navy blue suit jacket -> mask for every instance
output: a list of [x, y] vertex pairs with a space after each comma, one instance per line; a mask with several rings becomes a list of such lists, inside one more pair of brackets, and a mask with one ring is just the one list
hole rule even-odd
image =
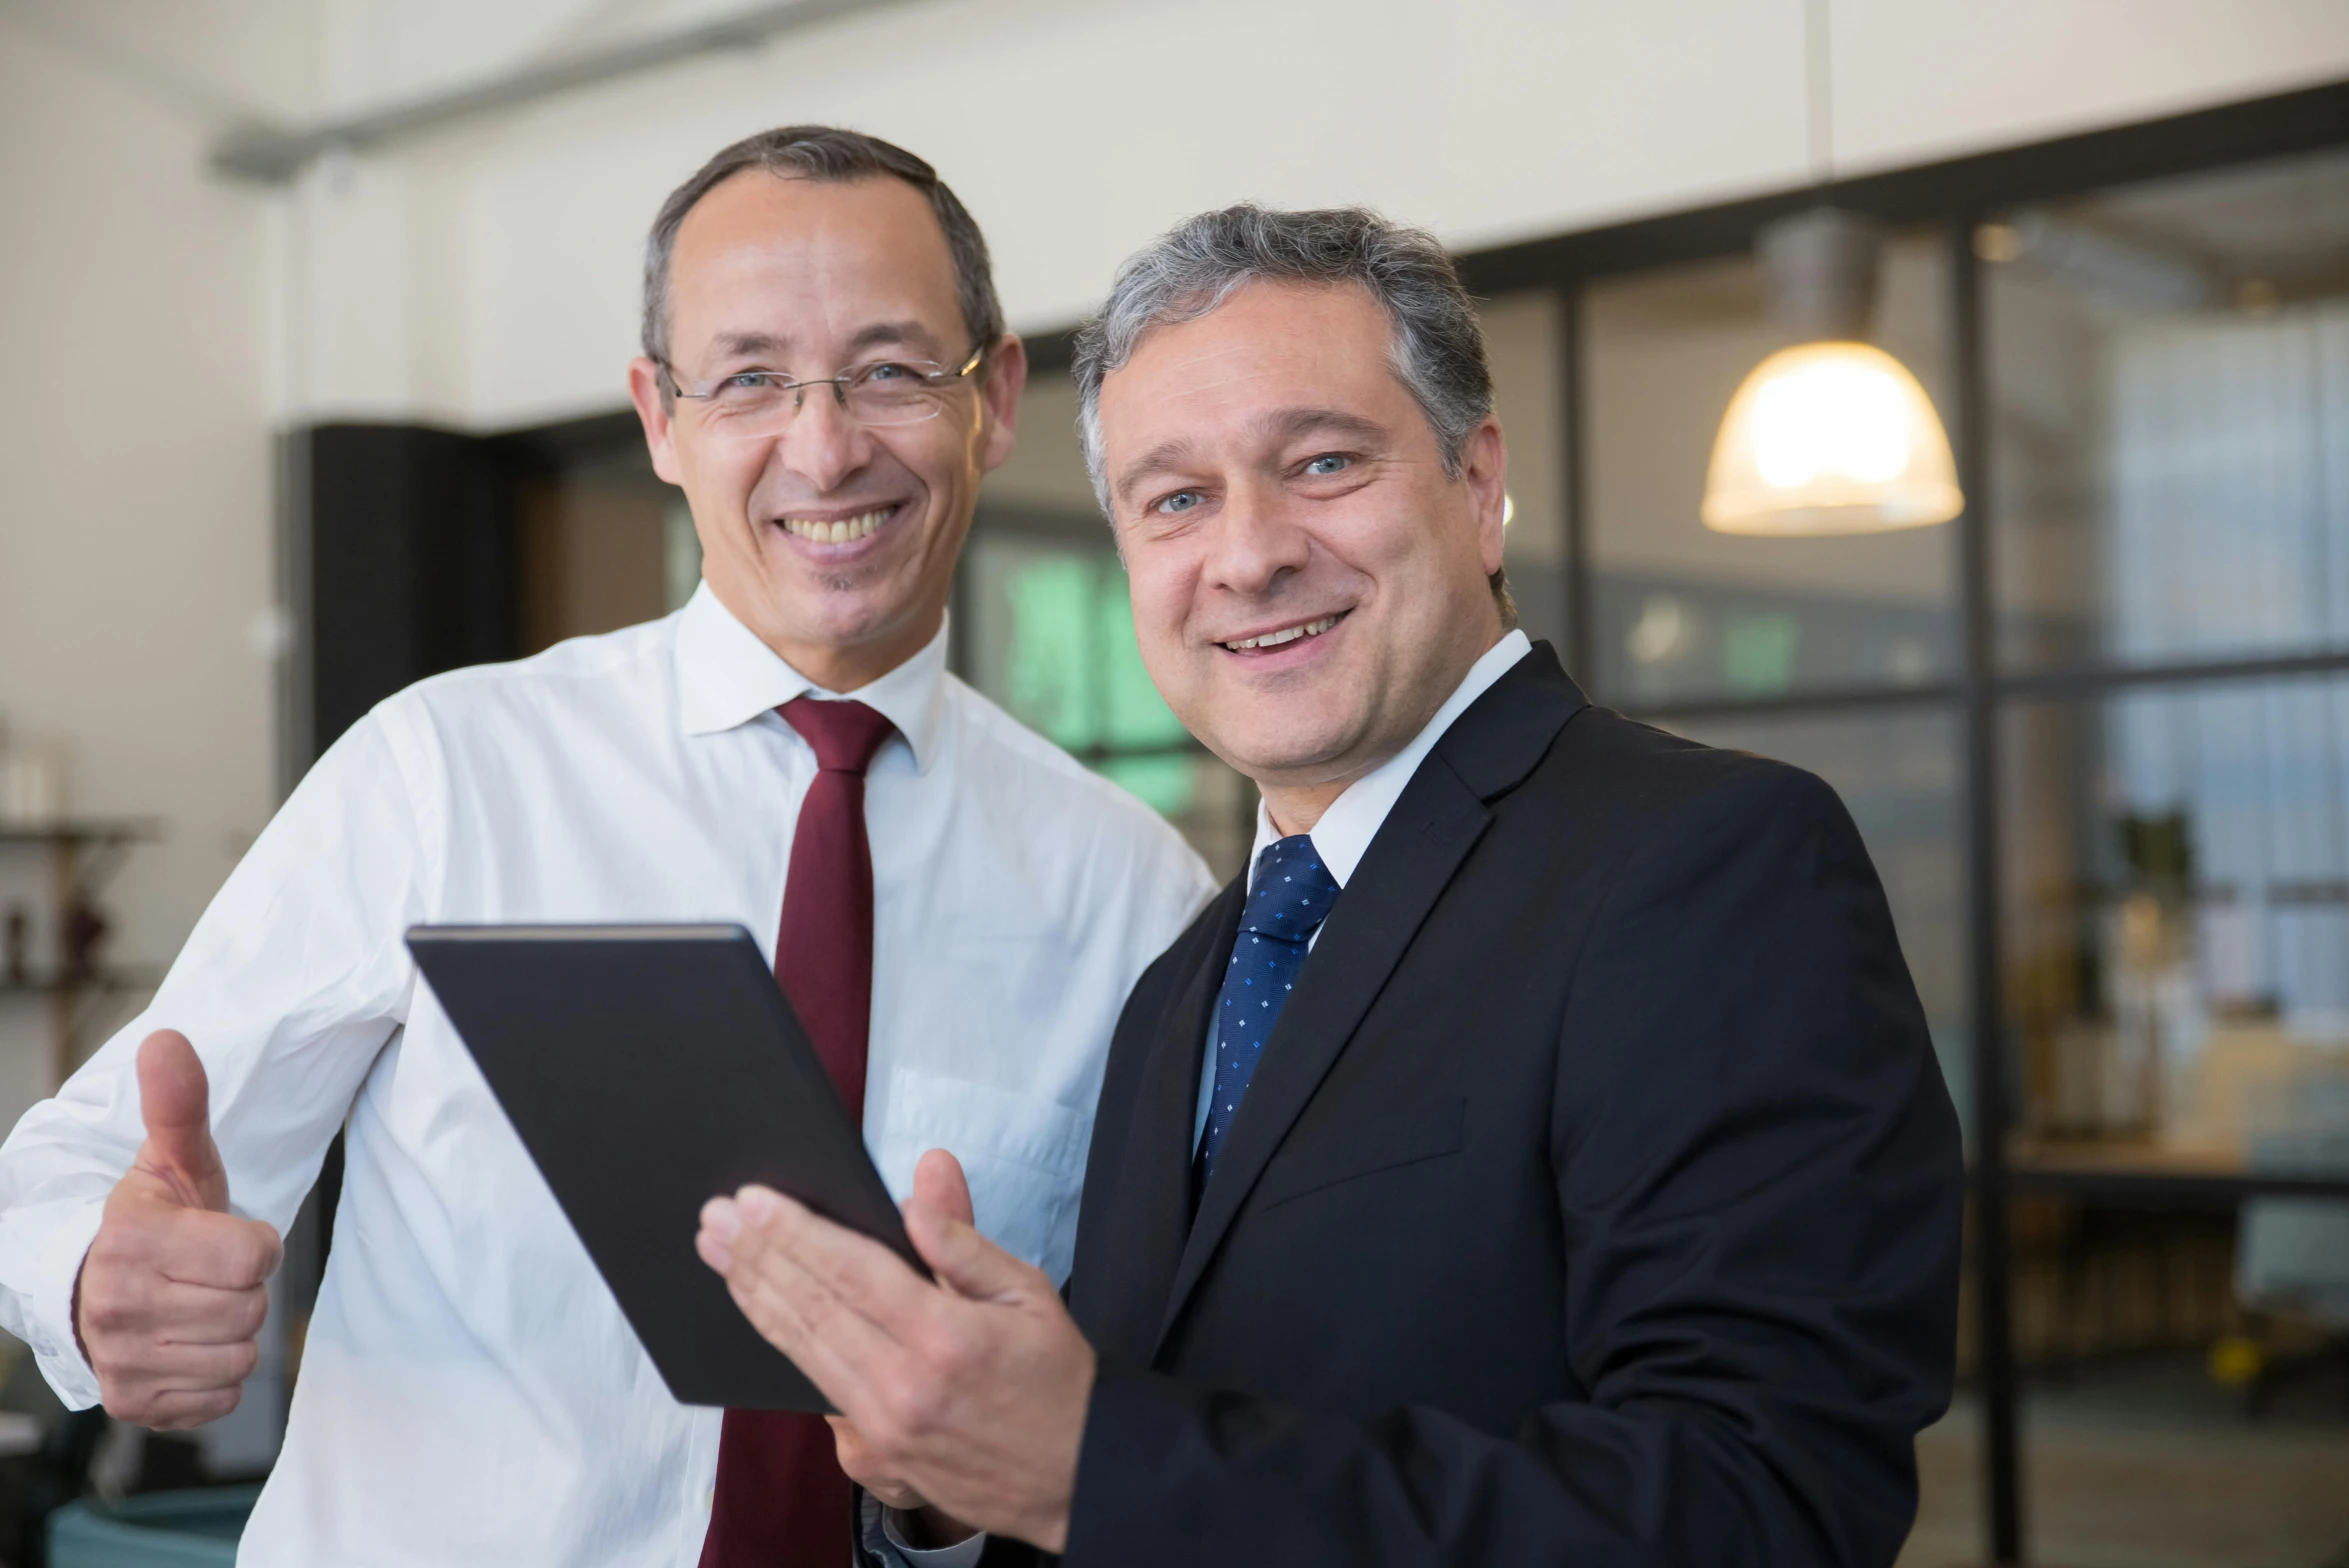
[[1116, 1032], [1090, 1155], [1069, 1301], [1102, 1361], [1084, 1435], [1066, 1563], [1088, 1567], [1488, 1564], [1628, 1568], [1891, 1564], [1915, 1514], [1914, 1434], [1945, 1408], [1953, 1369], [1962, 1179], [1957, 1127], [1879, 882], [1848, 815], [1828, 786], [1791, 766], [1685, 742], [1590, 705], [1542, 644], [1463, 714], [1418, 770], [1334, 907], [1266, 1051], [1194, 1218], [1189, 1169], [1206, 1028], [1245, 894], [1235, 882], [1139, 981]]

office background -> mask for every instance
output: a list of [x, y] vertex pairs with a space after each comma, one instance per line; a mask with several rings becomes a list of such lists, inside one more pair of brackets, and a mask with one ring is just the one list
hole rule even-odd
[[[2317, 1568], [2349, 1552], [2349, 923], [2349, 10], [2323, 1], [1674, 0], [1610, 7], [1509, 0], [895, 0], [746, 7], [741, 0], [7, 0], [0, 4], [0, 312], [13, 369], [0, 393], [0, 904], [17, 921], [0, 987], [0, 1115], [12, 1118], [129, 1011], [291, 780], [365, 705], [419, 675], [663, 613], [695, 580], [691, 527], [645, 463], [619, 377], [634, 348], [640, 236], [662, 194], [720, 143], [774, 122], [837, 119], [930, 156], [988, 229], [1009, 314], [1037, 356], [1018, 456], [990, 482], [957, 592], [953, 657], [966, 679], [1172, 817], [1224, 873], [1244, 854], [1254, 798], [1173, 724], [1135, 658], [1120, 573], [1075, 456], [1066, 339], [1123, 255], [1180, 214], [1245, 196], [1286, 204], [1364, 201], [1437, 230], [1483, 298], [1513, 462], [1509, 568], [1524, 619], [1605, 702], [1698, 738], [1789, 758], [1840, 789], [1876, 855], [1967, 1131], [1975, 1178], [1959, 1408], [1919, 1444], [1927, 1490], [1909, 1568], [1984, 1562]], [[1940, 527], [1825, 539], [1728, 537], [1698, 522], [1708, 450], [1738, 382], [1782, 342], [1751, 248], [1764, 225], [1815, 203], [1823, 174], [1836, 201], [1888, 225], [1872, 338], [1916, 373], [1948, 426], [1969, 508]], [[195, 1446], [95, 1433], [101, 1482], [136, 1489], [265, 1472], [325, 1229], [314, 1218], [294, 1241], [270, 1358], [244, 1411]], [[0, 1392], [8, 1497], [35, 1485], [55, 1413], [20, 1360]]]

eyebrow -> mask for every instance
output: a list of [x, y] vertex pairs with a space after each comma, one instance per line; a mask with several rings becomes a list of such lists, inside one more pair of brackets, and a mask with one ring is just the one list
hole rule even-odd
[[[1276, 445], [1285, 445], [1310, 435], [1327, 434], [1364, 442], [1383, 441], [1389, 434], [1384, 426], [1363, 416], [1332, 408], [1300, 407], [1277, 410], [1259, 418], [1255, 425], [1261, 436]], [[1190, 466], [1196, 447], [1189, 438], [1177, 436], [1149, 450], [1122, 471], [1114, 486], [1114, 492], [1122, 499], [1149, 476]]]
[[[851, 361], [860, 353], [872, 347], [899, 344], [929, 348], [936, 342], [928, 328], [916, 319], [874, 323], [859, 330], [848, 342], [846, 351]], [[779, 357], [790, 351], [791, 341], [776, 334], [754, 330], [719, 333], [710, 345], [714, 357], [726, 359], [757, 357]]]
[[937, 341], [930, 330], [920, 321], [908, 320], [871, 324], [859, 330], [848, 342], [847, 352], [852, 356], [868, 348], [889, 344], [902, 344], [934, 349]]

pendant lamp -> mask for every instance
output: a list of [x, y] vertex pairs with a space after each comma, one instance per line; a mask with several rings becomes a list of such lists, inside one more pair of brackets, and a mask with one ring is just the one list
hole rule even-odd
[[[1700, 513], [1704, 525], [1719, 532], [1784, 536], [1857, 534], [1936, 524], [1957, 517], [1963, 505], [1947, 435], [1922, 385], [1896, 358], [1864, 340], [1874, 307], [1884, 230], [1874, 220], [1825, 204], [1762, 229], [1757, 246], [1770, 317], [1796, 342], [1762, 360], [1733, 395], [1715, 441]], [[1813, 172], [1823, 192], [1828, 186], [1824, 84], [1825, 0], [1810, 0]]]

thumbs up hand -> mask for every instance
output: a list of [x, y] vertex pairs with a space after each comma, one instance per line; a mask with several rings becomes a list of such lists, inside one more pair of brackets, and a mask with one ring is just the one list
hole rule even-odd
[[103, 1404], [116, 1417], [158, 1428], [193, 1426], [227, 1415], [239, 1402], [241, 1384], [258, 1363], [257, 1336], [266, 1314], [266, 1283], [283, 1258], [280, 1239], [269, 1224], [230, 1215], [226, 1174], [210, 1132], [207, 1079], [201, 1062], [184, 1034], [161, 1029], [143, 1041], [136, 1063], [147, 1139], [110, 1196], [76, 1284], [72, 1317], [81, 1346], [99, 1379]]

